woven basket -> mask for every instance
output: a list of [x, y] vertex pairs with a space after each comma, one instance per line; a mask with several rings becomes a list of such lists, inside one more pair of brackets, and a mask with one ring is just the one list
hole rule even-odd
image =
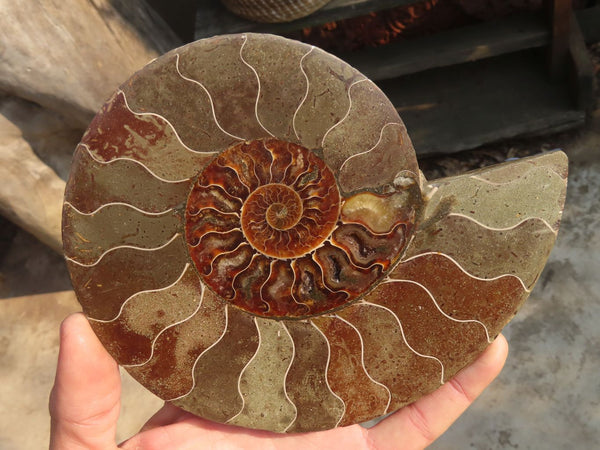
[[252, 21], [271, 23], [287, 22], [304, 17], [314, 12], [332, 0], [221, 0], [224, 5], [232, 12], [237, 15]]

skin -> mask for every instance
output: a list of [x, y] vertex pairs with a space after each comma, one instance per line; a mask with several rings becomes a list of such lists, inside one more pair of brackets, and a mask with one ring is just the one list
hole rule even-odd
[[78, 313], [67, 317], [61, 325], [60, 336], [60, 348], [55, 383], [50, 396], [51, 433], [50, 450], [101, 449], [195, 449], [199, 448], [222, 449], [312, 449], [331, 448], [383, 450], [390, 449], [422, 449], [437, 439], [466, 409], [500, 372], [507, 358], [508, 348], [506, 339], [501, 335], [481, 354], [479, 358], [434, 392], [401, 409], [370, 429], [355, 425], [319, 432], [296, 434], [280, 434], [246, 429], [212, 422], [195, 416], [167, 403], [144, 426], [139, 433], [119, 445], [115, 442], [116, 426], [120, 408], [121, 383], [118, 366], [97, 339], [83, 314]]

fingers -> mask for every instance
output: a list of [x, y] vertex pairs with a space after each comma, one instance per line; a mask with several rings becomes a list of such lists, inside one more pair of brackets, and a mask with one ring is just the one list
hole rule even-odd
[[369, 430], [369, 437], [375, 448], [385, 449], [390, 448], [415, 449], [422, 449], [439, 437], [466, 409], [493, 380], [500, 372], [505, 362], [508, 352], [508, 345], [506, 340], [501, 334], [478, 358], [475, 362], [461, 371], [457, 375], [431, 394], [400, 410]]
[[101, 345], [83, 314], [79, 313], [67, 317], [62, 323], [60, 333], [60, 346], [55, 383], [50, 396], [51, 434], [50, 449], [68, 450], [73, 449], [107, 449], [115, 447], [116, 422], [118, 417], [120, 405], [120, 377], [117, 364]]
[[[365, 436], [366, 430], [359, 425], [337, 428], [325, 431], [293, 434], [285, 434], [253, 429], [248, 429], [236, 426], [213, 422], [184, 412], [180, 414], [167, 404], [151, 421], [157, 418], [157, 424], [166, 418], [166, 422], [158, 426], [145, 426], [143, 431], [121, 444], [121, 449], [143, 449], [147, 450], [188, 448], [195, 449], [219, 449], [223, 448], [232, 449], [262, 450], [266, 449], [295, 450], [340, 448], [345, 450], [364, 449]], [[174, 419], [174, 423], [168, 423], [168, 418]]]

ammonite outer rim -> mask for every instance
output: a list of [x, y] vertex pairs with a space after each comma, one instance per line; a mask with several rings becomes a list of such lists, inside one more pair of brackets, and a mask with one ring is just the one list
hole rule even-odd
[[[438, 387], [477, 356], [519, 308], [533, 286], [556, 237], [565, 187], [566, 161], [559, 153], [424, 185], [409, 138], [395, 108], [372, 82], [342, 61], [313, 47], [275, 36], [248, 34], [214, 37], [173, 50], [147, 65], [122, 85], [92, 121], [74, 155], [63, 211], [63, 237], [67, 264], [77, 296], [96, 334], [115, 360], [152, 392], [180, 407], [213, 421], [280, 432], [316, 431], [365, 421], [395, 410]], [[238, 143], [274, 138], [313, 150], [331, 170], [343, 200], [339, 224], [330, 237], [300, 269], [303, 277], [291, 277], [289, 266], [270, 262], [267, 282], [274, 273], [293, 282], [272, 284], [268, 300], [273, 312], [314, 306], [318, 292], [355, 290], [355, 299], [318, 315], [266, 318], [232, 306], [202, 282], [186, 245], [185, 206], [201, 171], [221, 152]], [[224, 217], [241, 204], [234, 183], [223, 183], [232, 194], [213, 201], [222, 209], [206, 223], [227, 230], [231, 222]], [[262, 281], [267, 266], [250, 261], [246, 279]], [[497, 212], [493, 202], [511, 199], [509, 214]], [[536, 205], [518, 192], [528, 192], [544, 201]], [[210, 247], [205, 241], [201, 249], [226, 249], [225, 240]], [[282, 286], [292, 295], [275, 295]], [[461, 236], [479, 236], [474, 242]]]

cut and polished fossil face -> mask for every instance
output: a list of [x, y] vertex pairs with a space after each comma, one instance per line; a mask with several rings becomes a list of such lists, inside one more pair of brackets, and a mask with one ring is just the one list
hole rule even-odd
[[539, 276], [557, 235], [565, 194], [567, 161], [560, 151], [429, 183], [422, 177], [406, 129], [392, 104], [371, 81], [342, 61], [314, 47], [275, 36], [250, 34], [215, 37], [177, 48], [144, 67], [117, 90], [94, 119], [75, 152], [63, 210], [63, 235], [65, 254], [76, 294], [95, 332], [113, 357], [147, 388], [165, 400], [210, 420], [281, 432], [321, 430], [365, 421], [396, 410], [438, 387], [480, 354], [524, 302]]
[[[225, 150], [203, 170], [191, 191], [186, 206], [185, 229], [188, 249], [200, 276], [206, 285], [222, 298], [249, 313], [272, 318], [305, 318], [334, 310], [353, 301], [368, 290], [398, 258], [407, 241], [407, 232], [412, 229], [410, 215], [394, 213], [386, 224], [354, 211], [372, 208], [372, 204], [392, 201], [404, 188], [388, 194], [368, 197], [363, 193], [345, 198], [341, 196], [333, 173], [314, 152], [294, 143], [268, 138], [239, 143]], [[407, 209], [406, 196], [400, 207]], [[380, 209], [395, 211], [386, 205]]]

